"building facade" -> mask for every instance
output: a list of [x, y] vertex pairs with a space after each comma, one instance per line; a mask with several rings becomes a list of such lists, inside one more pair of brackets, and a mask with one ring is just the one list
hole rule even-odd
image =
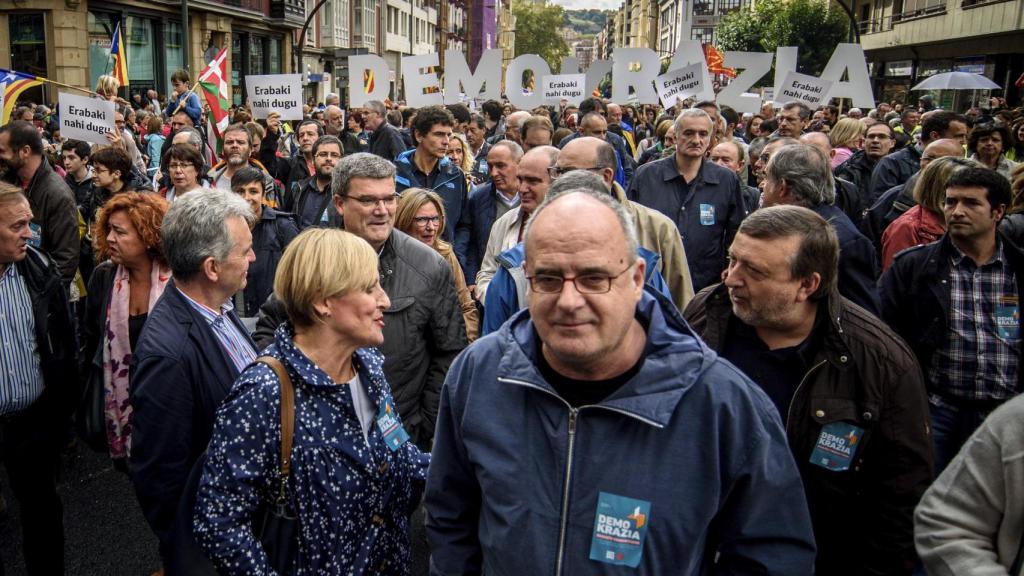
[[[891, 101], [915, 103], [922, 92], [914, 92], [909, 89], [926, 78], [939, 72], [962, 71], [983, 74], [1005, 89], [993, 91], [991, 95], [1004, 95], [1011, 104], [1021, 102], [1021, 90], [1013, 85], [1024, 72], [1024, 0], [865, 0], [852, 5], [853, 13], [857, 15], [860, 40], [868, 58], [876, 99]], [[990, 95], [987, 90], [978, 93], [945, 91], [934, 93], [940, 107], [962, 111], [973, 98], [982, 101]]]
[[[296, 30], [302, 26], [305, 13], [304, 0], [211, 0], [189, 3], [188, 22], [182, 19], [181, 4], [177, 2], [50, 0], [0, 0], [0, 66], [31, 73], [83, 88], [93, 88], [99, 76], [110, 71], [109, 52], [113, 30], [119, 22], [127, 51], [130, 95], [153, 88], [164, 95], [170, 91], [170, 74], [185, 65], [184, 26], [188, 27], [189, 65], [193, 78], [222, 47], [229, 47], [228, 63], [234, 100], [239, 103], [244, 92], [244, 75], [282, 73], [292, 71], [292, 45]], [[57, 95], [50, 86], [25, 93], [24, 97], [40, 101], [55, 101]]]

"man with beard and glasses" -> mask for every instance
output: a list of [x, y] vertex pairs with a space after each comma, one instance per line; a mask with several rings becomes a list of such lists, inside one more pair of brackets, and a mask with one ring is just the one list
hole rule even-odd
[[807, 207], [777, 206], [758, 209], [743, 221], [729, 249], [729, 265], [723, 282], [701, 291], [684, 311], [687, 319], [706, 344], [745, 373], [770, 397], [785, 424], [787, 439], [803, 480], [818, 549], [815, 573], [839, 576], [872, 574], [911, 575], [916, 559], [913, 543], [913, 510], [932, 477], [932, 457], [926, 396], [919, 366], [907, 345], [880, 320], [838, 293], [840, 245], [834, 226]]
[[264, 175], [265, 200], [272, 206], [277, 206], [278, 200], [277, 187], [273, 178], [259, 161], [251, 158], [252, 147], [252, 136], [243, 124], [238, 123], [228, 126], [223, 133], [223, 141], [222, 161], [211, 169], [209, 175], [211, 187], [231, 193], [231, 179], [238, 170], [246, 166], [252, 166], [261, 170]]
[[[295, 139], [298, 144], [298, 150], [292, 158], [287, 162], [288, 168], [287, 178], [283, 181], [285, 198], [295, 183], [306, 179], [315, 174], [315, 167], [312, 149], [314, 144], [324, 133], [323, 128], [320, 123], [315, 120], [303, 120], [295, 130]], [[281, 204], [283, 206], [289, 201], [283, 197]]]
[[331, 200], [330, 187], [333, 168], [343, 156], [343, 147], [341, 141], [333, 135], [321, 136], [313, 145], [312, 152], [315, 168], [315, 174], [294, 184], [292, 193], [286, 196], [287, 202], [282, 203], [281, 210], [295, 214], [300, 231], [311, 226], [327, 226]]

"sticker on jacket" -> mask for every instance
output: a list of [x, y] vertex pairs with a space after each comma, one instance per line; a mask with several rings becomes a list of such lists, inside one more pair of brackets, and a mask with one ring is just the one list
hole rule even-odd
[[30, 221], [29, 225], [31, 236], [27, 241], [29, 245], [40, 250], [42, 247], [42, 227], [38, 224]]
[[708, 204], [700, 204], [699, 208], [700, 218], [700, 222], [702, 225], [709, 226], [715, 225], [715, 209], [714, 205]]
[[811, 463], [833, 471], [843, 471], [848, 470], [863, 435], [863, 429], [852, 424], [844, 422], [834, 422], [824, 426], [822, 429], [810, 459]]
[[650, 503], [646, 501], [600, 492], [598, 501], [589, 559], [610, 564], [637, 567], [642, 557], [643, 545], [650, 519]]
[[1020, 336], [1020, 315], [1018, 301], [1018, 296], [1014, 294], [1002, 295], [998, 300], [996, 308], [996, 324], [999, 337], [1005, 340], [1019, 340]]
[[385, 442], [391, 451], [397, 451], [405, 442], [409, 440], [409, 436], [398, 419], [397, 414], [389, 400], [385, 400], [381, 406], [377, 416], [376, 423], [384, 438]]

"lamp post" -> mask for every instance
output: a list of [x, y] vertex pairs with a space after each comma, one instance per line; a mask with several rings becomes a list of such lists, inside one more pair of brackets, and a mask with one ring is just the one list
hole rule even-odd
[[312, 20], [321, 7], [325, 4], [327, 0], [320, 0], [307, 17], [304, 25], [300, 33], [299, 39], [295, 49], [295, 64], [293, 70], [297, 73], [301, 73], [301, 61], [305, 38], [307, 32]]

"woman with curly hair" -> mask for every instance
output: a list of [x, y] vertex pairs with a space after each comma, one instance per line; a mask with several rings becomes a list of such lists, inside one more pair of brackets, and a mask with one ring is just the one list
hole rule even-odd
[[94, 271], [89, 281], [84, 324], [85, 358], [91, 363], [86, 367], [91, 378], [102, 377], [105, 394], [104, 412], [109, 453], [117, 469], [127, 472], [126, 461], [130, 449], [131, 421], [129, 366], [132, 354], [150, 311], [163, 292], [171, 274], [163, 252], [160, 228], [169, 203], [156, 194], [125, 192], [116, 195], [106, 202], [98, 214], [93, 239], [97, 261], [102, 262]]
[[444, 203], [440, 196], [434, 192], [418, 188], [409, 188], [402, 192], [395, 214], [395, 228], [431, 247], [447, 261], [452, 271], [456, 291], [463, 314], [469, 343], [474, 341], [479, 333], [479, 319], [476, 305], [468, 289], [463, 271], [451, 245], [441, 239], [446, 222]]

